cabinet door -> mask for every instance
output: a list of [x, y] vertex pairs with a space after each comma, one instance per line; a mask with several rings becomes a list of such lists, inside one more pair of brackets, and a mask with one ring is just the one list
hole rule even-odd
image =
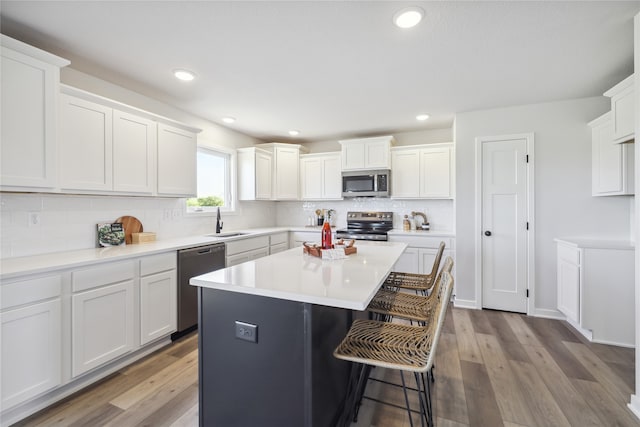
[[375, 141], [364, 143], [365, 154], [364, 167], [369, 168], [390, 169], [389, 153], [390, 145], [389, 141], [386, 140], [382, 141]]
[[286, 242], [282, 243], [276, 244], [270, 246], [269, 250], [269, 254], [274, 254], [280, 252], [282, 252], [288, 249], [288, 243]]
[[61, 94], [61, 100], [60, 165], [60, 184], [62, 189], [81, 190], [112, 191], [112, 109], [98, 104], [64, 94]]
[[427, 274], [431, 273], [437, 252], [437, 249], [419, 249], [419, 273], [423, 274]]
[[0, 147], [1, 153], [0, 158], [1, 186], [15, 186], [53, 188], [57, 185], [56, 166], [56, 106], [59, 71], [57, 67], [2, 46], [2, 59], [0, 63], [0, 91], [1, 105], [0, 112], [1, 134]]
[[72, 297], [72, 377], [77, 376], [114, 359], [132, 350], [134, 328], [133, 323], [134, 311], [133, 304], [134, 300], [133, 293], [134, 282], [131, 280], [75, 294]]
[[256, 152], [255, 157], [255, 199], [264, 200], [272, 199], [273, 159], [271, 154], [269, 153]]
[[421, 170], [420, 187], [420, 196], [434, 198], [447, 198], [451, 197], [451, 181], [450, 148], [432, 148], [421, 150], [421, 159], [420, 166]]
[[1, 366], [2, 408], [6, 409], [61, 384], [61, 370], [62, 366], [61, 357], [61, 299], [56, 299], [3, 312], [0, 316], [1, 326]]
[[558, 310], [565, 314], [568, 318], [572, 320], [576, 323], [580, 323], [580, 262], [580, 250], [562, 245], [557, 245], [557, 298]]
[[591, 123], [592, 127], [592, 196], [604, 196], [633, 194], [633, 171], [634, 167], [633, 156], [634, 144], [618, 144], [613, 141], [613, 127], [610, 112]]
[[154, 154], [157, 136], [156, 130], [157, 126], [155, 122], [120, 111], [114, 109], [113, 114], [113, 191], [151, 194], [153, 190], [153, 177], [155, 169], [154, 160]]
[[342, 170], [346, 170], [363, 169], [365, 166], [365, 143], [349, 143], [342, 145]]
[[407, 247], [401, 256], [395, 264], [392, 271], [411, 273], [420, 273], [420, 264], [419, 249], [415, 248]]
[[615, 142], [619, 143], [628, 141], [634, 138], [635, 130], [634, 114], [635, 110], [634, 99], [634, 87], [632, 85], [627, 88], [611, 99], [613, 119], [613, 137]]
[[164, 272], [140, 278], [140, 314], [141, 344], [143, 345], [163, 336], [167, 335], [176, 330], [177, 326], [177, 281], [176, 270]]
[[157, 167], [157, 193], [163, 195], [194, 197], [197, 192], [197, 142], [196, 135], [190, 132], [163, 124], [158, 124]]
[[302, 199], [319, 200], [323, 198], [323, 181], [322, 183], [323, 175], [323, 159], [318, 157], [311, 158], [305, 158], [301, 160], [301, 187]]
[[323, 161], [323, 191], [322, 189], [323, 198], [328, 199], [342, 199], [341, 159], [339, 154], [326, 157]]
[[299, 151], [297, 148], [275, 147], [275, 191], [274, 198], [277, 200], [297, 200], [299, 196], [298, 193], [299, 169]]
[[391, 179], [392, 189], [391, 196], [398, 198], [416, 198], [420, 196], [420, 150], [416, 149], [410, 150], [402, 150], [392, 151], [391, 157], [392, 159], [392, 181]]

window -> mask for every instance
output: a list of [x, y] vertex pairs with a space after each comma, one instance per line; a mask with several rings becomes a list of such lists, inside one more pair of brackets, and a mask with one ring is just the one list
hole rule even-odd
[[233, 186], [232, 183], [232, 154], [221, 150], [199, 147], [197, 154], [197, 198], [191, 198], [186, 200], [187, 212], [215, 212], [219, 206], [222, 211], [234, 211], [234, 201], [232, 195]]

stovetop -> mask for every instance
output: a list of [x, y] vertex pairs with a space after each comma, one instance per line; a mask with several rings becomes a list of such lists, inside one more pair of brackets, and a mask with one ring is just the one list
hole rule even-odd
[[387, 232], [393, 228], [393, 212], [347, 212], [347, 228], [335, 231], [338, 238], [346, 238], [360, 240], [387, 240]]

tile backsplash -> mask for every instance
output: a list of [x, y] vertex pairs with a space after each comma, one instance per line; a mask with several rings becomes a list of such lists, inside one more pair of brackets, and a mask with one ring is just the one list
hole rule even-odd
[[430, 200], [426, 199], [416, 200], [402, 200], [378, 198], [358, 198], [345, 200], [331, 201], [277, 202], [277, 226], [306, 226], [309, 217], [315, 217], [315, 209], [332, 209], [336, 211], [336, 218], [335, 223], [338, 228], [346, 227], [347, 211], [389, 211], [394, 212], [393, 222], [396, 229], [402, 229], [404, 214], [410, 215], [412, 211], [416, 211], [425, 213], [430, 224], [432, 230], [453, 232], [454, 228], [454, 200]]
[[[128, 197], [17, 193], [0, 193], [0, 258], [7, 258], [92, 248], [96, 245], [96, 223], [111, 222], [124, 215], [136, 216], [142, 223], [145, 231], [157, 232], [157, 239], [163, 239], [211, 233], [215, 231], [215, 215], [202, 216], [185, 214], [185, 199], [145, 197]], [[402, 217], [412, 211], [425, 212], [433, 230], [454, 231], [454, 202], [450, 200], [402, 200], [367, 198], [350, 200], [306, 202], [299, 201], [285, 202], [239, 202], [236, 213], [223, 213], [224, 231], [259, 227], [280, 226], [304, 226], [317, 209], [334, 209], [336, 213], [336, 226], [345, 227], [347, 211], [394, 211], [394, 228], [402, 228]]]
[[[6, 258], [91, 248], [96, 247], [96, 224], [102, 222], [112, 222], [124, 215], [136, 216], [142, 223], [145, 231], [157, 232], [157, 238], [162, 239], [211, 233], [215, 232], [215, 216], [198, 216], [185, 214], [185, 199], [140, 197], [89, 196], [77, 195], [0, 193], [0, 258]], [[276, 214], [275, 202], [241, 202], [235, 214], [223, 214], [224, 230], [274, 226]]]

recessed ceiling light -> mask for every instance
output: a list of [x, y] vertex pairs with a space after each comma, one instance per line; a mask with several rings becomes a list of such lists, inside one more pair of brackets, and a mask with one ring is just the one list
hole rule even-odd
[[422, 20], [424, 13], [423, 9], [413, 6], [402, 9], [395, 14], [394, 13], [393, 21], [395, 25], [401, 28], [410, 28], [415, 26]]
[[290, 136], [295, 136], [299, 135], [300, 132], [297, 130], [292, 130], [288, 131], [288, 132]]
[[174, 70], [174, 76], [178, 79], [184, 81], [191, 81], [195, 78], [195, 74], [193, 72], [183, 69], [178, 69]]
[[427, 114], [421, 114], [416, 116], [416, 119], [420, 121], [424, 121], [428, 119], [429, 117], [429, 115]]
[[230, 124], [235, 122], [237, 120], [233, 117], [223, 117], [222, 120], [224, 122]]

